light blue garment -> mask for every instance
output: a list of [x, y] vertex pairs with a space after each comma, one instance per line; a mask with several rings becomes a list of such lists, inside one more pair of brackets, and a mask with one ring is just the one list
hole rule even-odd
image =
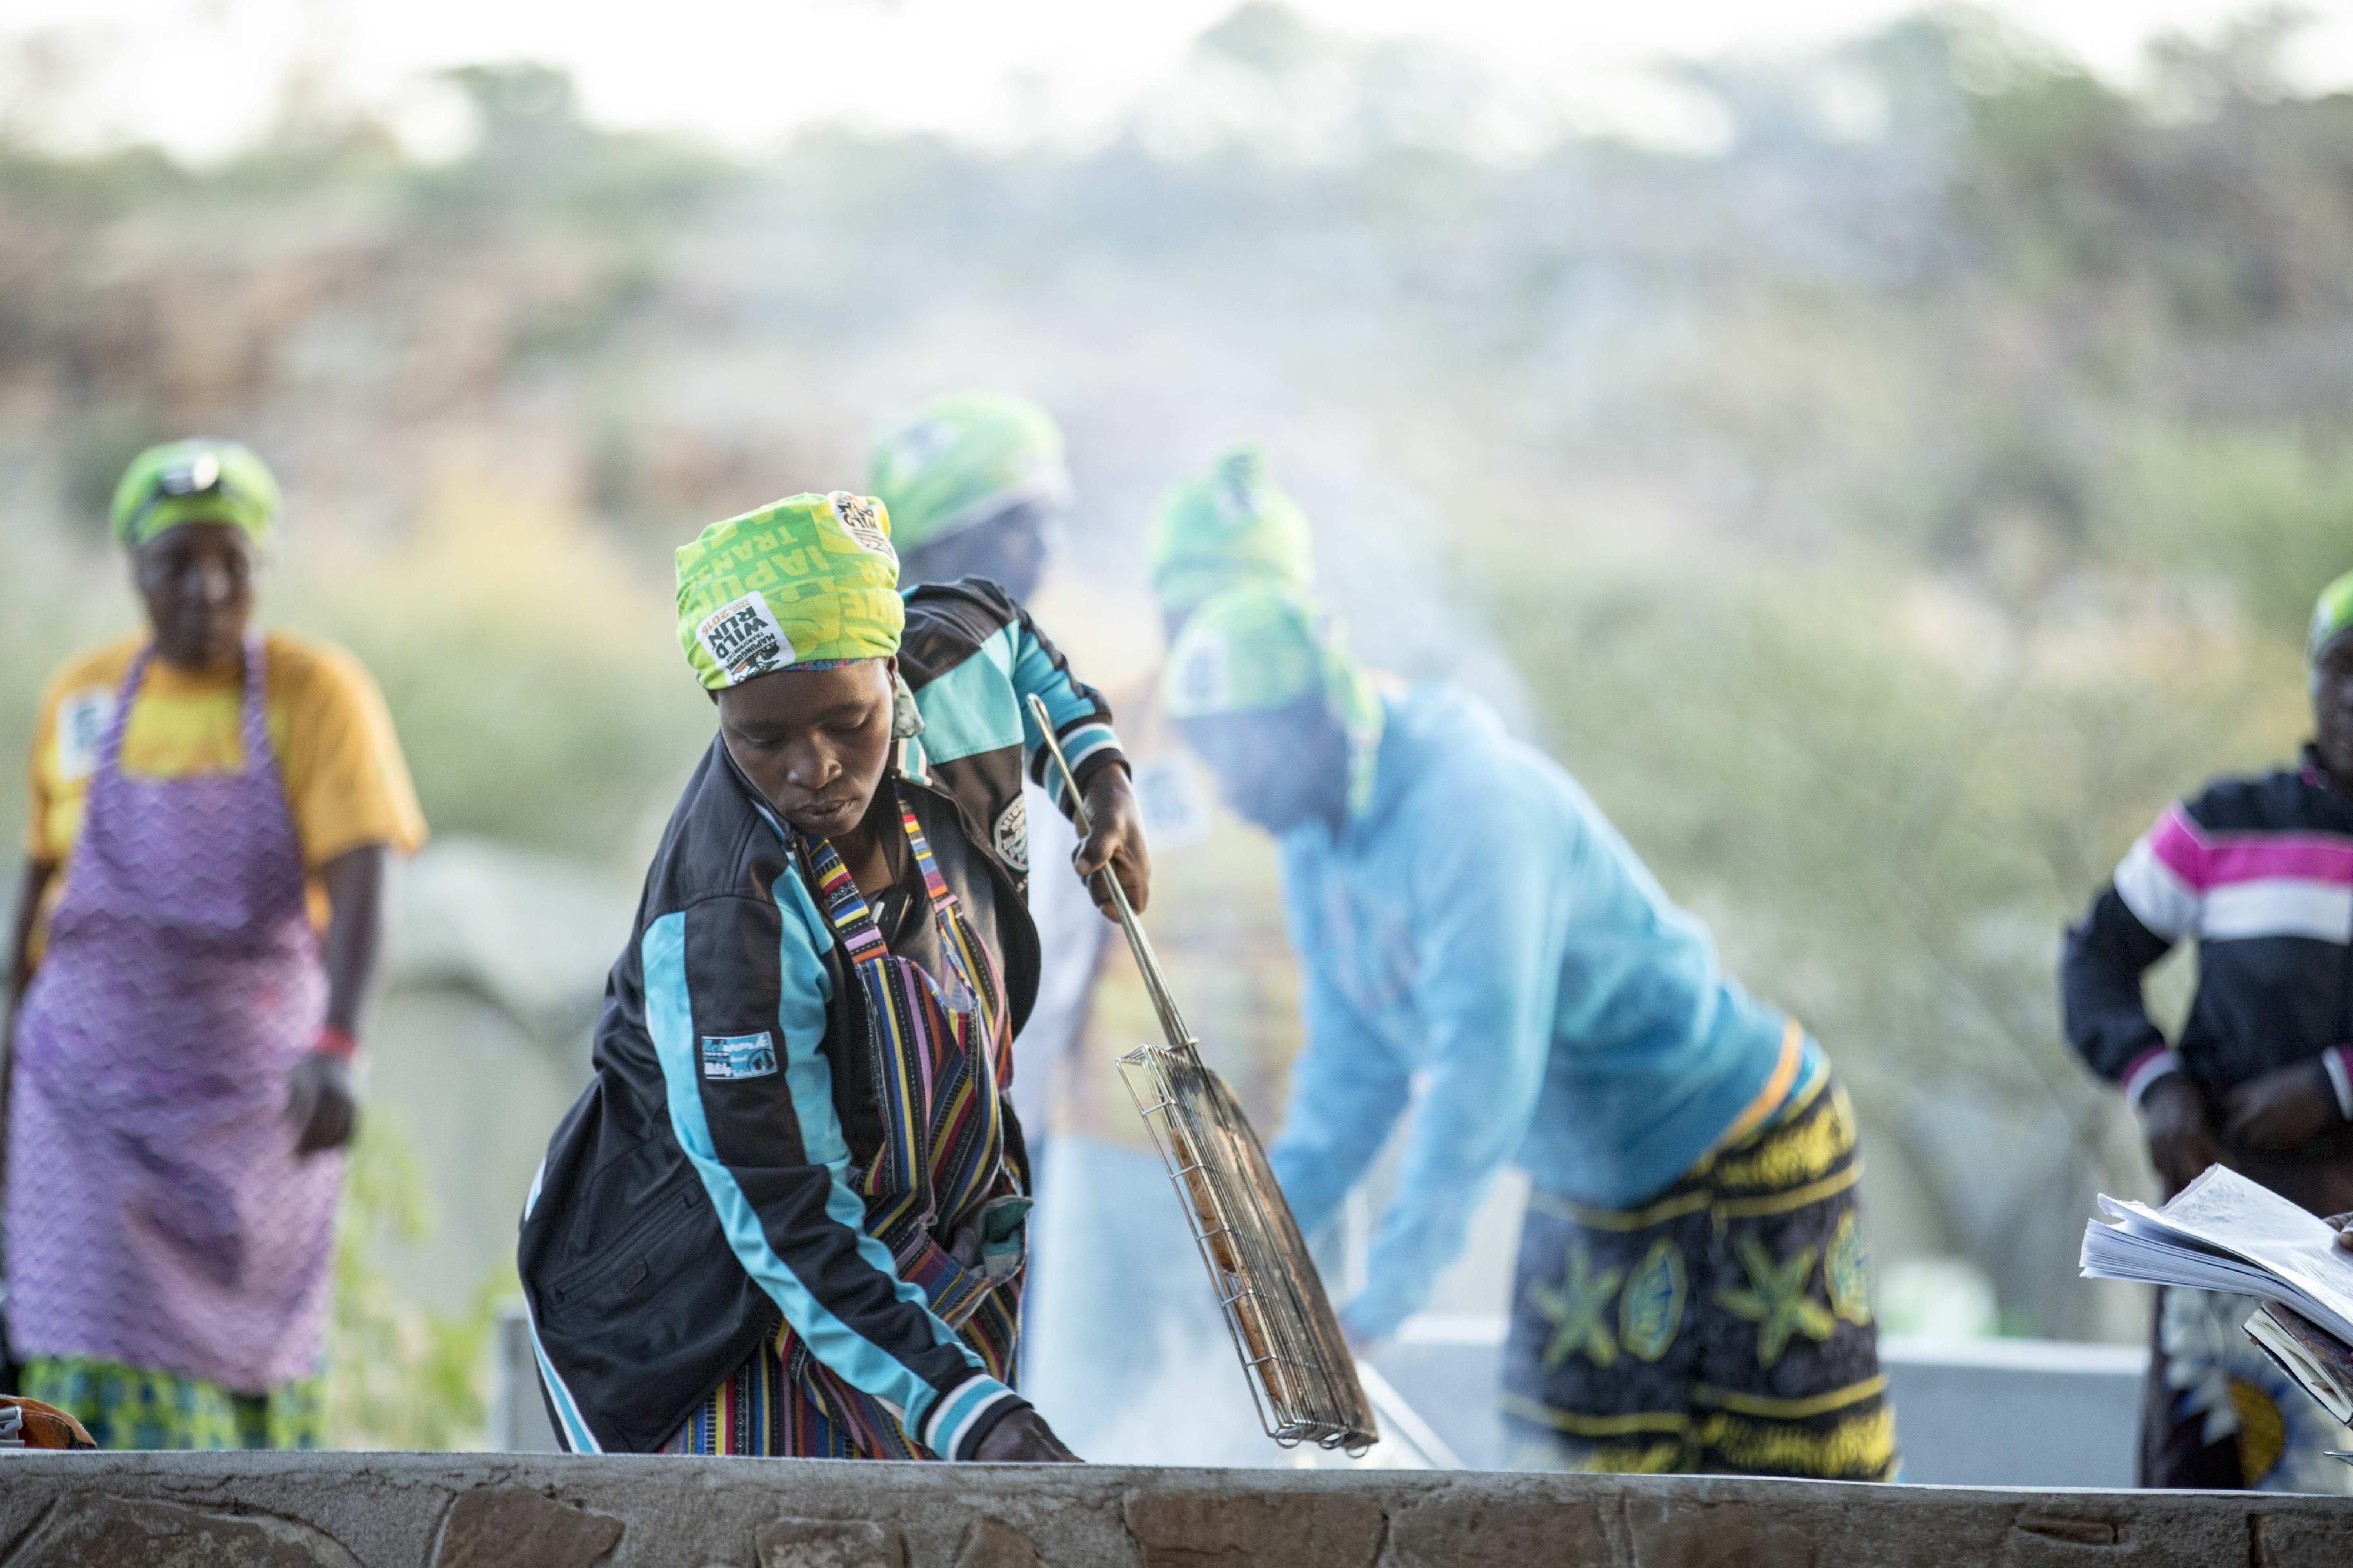
[[1515, 1161], [1542, 1188], [1598, 1207], [1628, 1207], [1672, 1184], [1758, 1099], [1777, 1068], [1788, 1023], [1722, 973], [1706, 930], [1675, 906], [1575, 780], [1543, 754], [1509, 738], [1486, 706], [1456, 689], [1430, 687], [1389, 697], [1370, 800], [1336, 837], [1321, 821], [1293, 831], [1282, 844], [1288, 923], [1305, 973], [1306, 1045], [1294, 1068], [1288, 1118], [1270, 1158], [1303, 1230], [1313, 1236], [1335, 1213], [1412, 1100], [1415, 1115], [1398, 1193], [1372, 1243], [1367, 1286], [1343, 1314], [1353, 1334], [1381, 1339], [1426, 1300], [1433, 1279], [1460, 1252], [1470, 1220], [1497, 1169]]

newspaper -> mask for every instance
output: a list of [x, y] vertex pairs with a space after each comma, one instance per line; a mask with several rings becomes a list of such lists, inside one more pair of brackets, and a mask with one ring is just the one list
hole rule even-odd
[[2253, 1296], [2269, 1304], [2247, 1324], [2247, 1334], [2338, 1420], [2353, 1417], [2353, 1254], [2337, 1246], [2337, 1234], [2327, 1224], [2273, 1192], [2224, 1167], [2215, 1165], [2160, 1209], [2101, 1194], [2097, 1202], [2108, 1221], [2088, 1221], [2080, 1257], [2082, 1275]]
[[2286, 1306], [2274, 1303], [2256, 1310], [2244, 1326], [2246, 1335], [2340, 1423], [2353, 1422], [2353, 1350]]

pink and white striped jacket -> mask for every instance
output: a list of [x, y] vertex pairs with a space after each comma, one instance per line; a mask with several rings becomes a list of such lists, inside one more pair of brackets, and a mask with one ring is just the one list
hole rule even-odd
[[[2135, 1103], [2163, 1075], [2184, 1069], [2215, 1094], [2289, 1062], [2319, 1059], [2343, 1114], [2353, 1121], [2353, 801], [2331, 785], [2308, 751], [2301, 766], [2257, 777], [2218, 780], [2196, 797], [2170, 805], [2128, 851], [2083, 922], [2067, 932], [2061, 975], [2068, 1039], [2096, 1073], [2121, 1085]], [[2140, 977], [2166, 952], [2185, 939], [2198, 942], [2198, 984], [2189, 1016], [2170, 1046], [2145, 1010]]]

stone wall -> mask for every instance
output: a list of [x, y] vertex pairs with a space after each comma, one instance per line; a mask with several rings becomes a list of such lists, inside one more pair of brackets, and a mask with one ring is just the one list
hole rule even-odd
[[771, 1461], [410, 1455], [12, 1455], [0, 1457], [0, 1568], [1034, 1568], [1039, 1564], [1108, 1564], [1129, 1568], [1529, 1568], [1542, 1564], [1629, 1568], [2339, 1568], [2353, 1561], [2353, 1500], [2217, 1494], [2008, 1491], [1671, 1478], [1145, 1469], [1105, 1467], [960, 1467]]

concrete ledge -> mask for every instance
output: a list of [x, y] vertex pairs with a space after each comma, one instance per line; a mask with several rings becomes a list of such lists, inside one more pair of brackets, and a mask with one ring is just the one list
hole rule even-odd
[[2025, 1491], [1670, 1478], [1614, 1479], [1472, 1473], [1204, 1470], [457, 1455], [9, 1455], [0, 1458], [0, 1568], [165, 1564], [174, 1568], [1031, 1568], [1043, 1563], [1133, 1568], [1520, 1568], [1539, 1563], [1644, 1568], [2337, 1568], [2353, 1562], [2353, 1500], [2232, 1494]]

